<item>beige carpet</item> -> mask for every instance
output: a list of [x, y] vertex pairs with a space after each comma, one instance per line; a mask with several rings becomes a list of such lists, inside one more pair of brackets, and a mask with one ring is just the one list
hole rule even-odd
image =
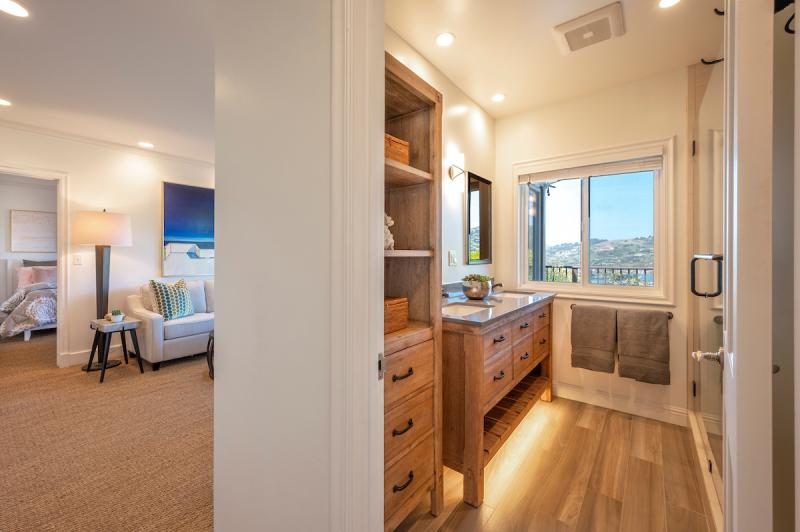
[[77, 367], [62, 369], [55, 368], [55, 333], [35, 333], [31, 342], [0, 340], [0, 530], [138, 530], [209, 530], [213, 528], [212, 480], [212, 424], [213, 386], [208, 374], [204, 356], [163, 364], [159, 372], [153, 372], [147, 363], [142, 376], [135, 361], [107, 371], [105, 381], [101, 386], [98, 373], [84, 373]]

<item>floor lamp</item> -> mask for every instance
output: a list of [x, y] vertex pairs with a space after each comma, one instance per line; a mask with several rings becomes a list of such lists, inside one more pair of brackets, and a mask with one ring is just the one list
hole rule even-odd
[[[94, 211], [78, 211], [73, 227], [72, 242], [79, 245], [95, 245], [96, 286], [96, 311], [98, 320], [103, 318], [108, 311], [110, 259], [110, 246], [132, 246], [131, 220], [128, 214], [110, 213], [103, 210], [102, 212]], [[86, 371], [93, 371], [99, 369], [100, 363], [95, 363]]]

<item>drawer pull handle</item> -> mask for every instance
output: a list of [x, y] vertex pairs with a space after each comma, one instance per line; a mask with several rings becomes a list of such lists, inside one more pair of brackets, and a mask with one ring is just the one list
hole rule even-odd
[[519, 358], [521, 359], [519, 360], [526, 360], [530, 358], [530, 354], [527, 352]]
[[399, 376], [395, 373], [392, 377], [392, 381], [395, 382], [406, 379], [414, 374], [413, 369], [412, 367], [409, 367], [407, 372], [405, 375]]
[[545, 313], [541, 313], [539, 316], [540, 319], [543, 319], [547, 317], [547, 314]]
[[541, 339], [539, 342], [540, 345], [543, 345], [547, 343], [547, 339]]
[[505, 376], [505, 374], [504, 370], [501, 370], [499, 374], [500, 375], [496, 375], [493, 377], [494, 381], [502, 380]]
[[411, 429], [413, 426], [413, 419], [409, 418], [407, 422], [407, 424], [404, 428], [399, 430], [397, 429], [393, 429], [392, 434], [393, 437], [401, 436]]
[[394, 485], [393, 488], [393, 492], [396, 493], [405, 490], [412, 482], [414, 478], [413, 470], [409, 472], [407, 481], [406, 481], [400, 485]]
[[523, 323], [525, 324], [520, 325], [520, 329], [526, 329], [530, 326], [528, 322]]
[[496, 337], [493, 339], [494, 343], [500, 343], [506, 341], [506, 337], [503, 335], [498, 336], [500, 337]]

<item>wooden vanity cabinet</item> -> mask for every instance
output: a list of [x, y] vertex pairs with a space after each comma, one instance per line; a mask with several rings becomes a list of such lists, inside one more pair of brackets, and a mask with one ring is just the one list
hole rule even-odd
[[551, 333], [551, 299], [519, 310], [482, 325], [446, 320], [443, 325], [443, 460], [445, 465], [464, 474], [464, 501], [476, 507], [483, 503], [484, 468], [539, 398], [549, 402], [552, 396]]

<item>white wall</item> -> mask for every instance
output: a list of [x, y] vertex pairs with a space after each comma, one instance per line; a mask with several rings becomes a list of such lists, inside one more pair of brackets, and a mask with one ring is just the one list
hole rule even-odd
[[[125, 296], [136, 291], [139, 285], [161, 274], [161, 195], [162, 180], [202, 186], [214, 186], [214, 169], [210, 164], [189, 161], [125, 147], [52, 135], [0, 123], [0, 166], [28, 169], [44, 169], [68, 175], [68, 194], [70, 218], [74, 219], [76, 211], [104, 209], [130, 214], [132, 219], [133, 247], [112, 249], [109, 307], [123, 309]], [[96, 316], [94, 248], [86, 246], [70, 246], [68, 294], [69, 326], [66, 346], [60, 346], [59, 363], [83, 363], [87, 358], [92, 339], [87, 322]], [[73, 257], [81, 256], [82, 266], [73, 265]]]
[[673, 280], [675, 307], [660, 309], [673, 311], [676, 317], [670, 322], [671, 362], [671, 385], [664, 386], [641, 383], [611, 375], [572, 368], [570, 361], [570, 299], [557, 298], [554, 309], [555, 328], [553, 332], [555, 391], [559, 395], [680, 423], [686, 423], [687, 391], [687, 363], [686, 334], [688, 278], [688, 259], [685, 221], [691, 214], [687, 200], [686, 155], [688, 76], [687, 69], [681, 68], [649, 78], [496, 121], [496, 149], [497, 155], [495, 191], [499, 206], [495, 211], [496, 273], [501, 279], [514, 279], [514, 228], [517, 210], [513, 204], [512, 163], [660, 139], [676, 137], [675, 180], [676, 209], [675, 213], [676, 255], [672, 260], [676, 275]]
[[287, 2], [255, 2], [248, 0], [219, 1], [216, 13], [216, 163], [220, 176], [216, 198], [217, 263], [214, 480], [215, 528], [222, 531], [279, 530], [328, 530], [330, 521], [331, 453], [330, 417], [331, 387], [331, 241], [331, 3], [306, 0]]
[[[448, 178], [448, 167], [453, 164], [495, 182], [495, 120], [464, 93], [456, 85], [388, 26], [385, 29], [385, 49], [441, 93], [443, 97], [442, 144], [443, 154], [442, 189], [442, 282], [446, 284], [460, 281], [463, 276], [472, 273], [494, 275], [497, 261], [497, 245], [493, 251], [493, 264], [466, 266], [465, 237], [465, 226], [466, 222], [465, 205], [466, 176], [460, 176], [453, 181]], [[458, 265], [454, 267], [448, 265], [448, 250], [455, 250]], [[493, 212], [496, 220], [499, 206], [496, 194], [493, 189]], [[498, 238], [498, 230], [496, 225], [493, 229], [493, 239]]]
[[56, 212], [57, 197], [55, 183], [51, 181], [8, 175], [0, 173], [0, 301], [11, 295], [7, 293], [6, 263], [7, 259], [28, 259], [40, 261], [56, 259], [56, 253], [23, 253], [11, 251], [11, 229], [10, 222], [11, 210], [26, 210]]

